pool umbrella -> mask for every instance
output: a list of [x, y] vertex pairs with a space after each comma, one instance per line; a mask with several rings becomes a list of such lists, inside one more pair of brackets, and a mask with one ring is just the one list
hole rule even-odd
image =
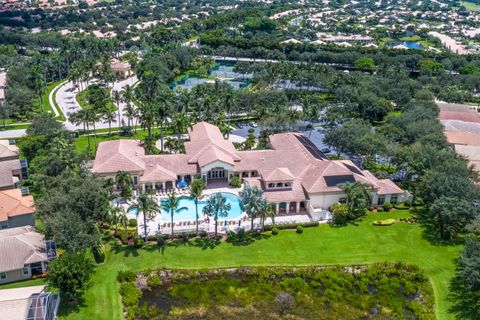
[[184, 181], [180, 181], [178, 184], [178, 186], [182, 188], [187, 186], [187, 183]]

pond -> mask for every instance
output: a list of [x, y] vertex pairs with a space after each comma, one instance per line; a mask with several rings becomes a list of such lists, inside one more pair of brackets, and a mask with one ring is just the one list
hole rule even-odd
[[242, 89], [248, 86], [251, 82], [252, 74], [245, 74], [234, 71], [235, 63], [225, 62], [219, 62], [213, 68], [208, 71], [208, 77], [201, 77], [197, 75], [186, 75], [179, 80], [171, 84], [172, 89], [182, 88], [187, 90], [191, 90], [194, 87], [200, 84], [207, 83], [213, 83], [217, 80], [222, 81], [227, 83], [235, 89]]

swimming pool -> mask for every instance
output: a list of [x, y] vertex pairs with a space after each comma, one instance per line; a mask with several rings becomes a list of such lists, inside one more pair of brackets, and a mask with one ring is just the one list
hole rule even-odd
[[[184, 207], [188, 209], [180, 211], [182, 212], [174, 214], [174, 221], [192, 221], [196, 220], [196, 212], [194, 199], [190, 197], [181, 197], [179, 201], [179, 207]], [[219, 217], [218, 220], [220, 221], [237, 219], [241, 217], [243, 210], [240, 198], [235, 195], [230, 193], [226, 193], [222, 192], [221, 194], [226, 198], [226, 202], [230, 204], [231, 208], [228, 213], [228, 217]], [[199, 201], [198, 208], [199, 217], [201, 220], [203, 216], [202, 213], [203, 209], [207, 203], [204, 201]], [[171, 221], [170, 213], [162, 211], [161, 220], [167, 222]], [[135, 210], [129, 210], [129, 218], [135, 218], [136, 214]], [[209, 218], [212, 220], [214, 218]]]

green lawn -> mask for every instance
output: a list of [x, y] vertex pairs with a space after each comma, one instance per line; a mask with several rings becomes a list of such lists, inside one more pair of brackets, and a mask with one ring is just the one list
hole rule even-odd
[[[52, 91], [52, 90], [56, 89], [54, 95], [55, 95], [58, 90], [57, 86], [61, 83], [65, 81], [65, 79], [63, 79], [56, 82], [48, 84], [45, 92], [42, 97], [42, 101], [44, 112], [50, 113], [50, 114], [54, 115], [55, 113], [52, 106], [50, 104], [49, 100], [49, 96]], [[64, 120], [64, 116], [62, 110], [56, 104], [56, 107], [59, 113], [59, 116], [55, 118], [58, 120]], [[40, 107], [38, 103], [38, 99], [35, 99], [34, 105], [34, 109], [38, 112], [40, 112]], [[55, 100], [54, 98], [54, 102], [55, 104]]]
[[[86, 109], [86, 108], [90, 107], [87, 96], [88, 94], [88, 90], [83, 90], [75, 96], [75, 98], [77, 102], [82, 109]], [[115, 105], [111, 99], [109, 99], [107, 104], [107, 108], [112, 111], [116, 111], [117, 109], [116, 105]], [[112, 89], [108, 88], [108, 94], [110, 94], [111, 90]]]
[[305, 230], [303, 234], [298, 234], [293, 231], [280, 231], [279, 235], [257, 241], [249, 245], [241, 246], [225, 243], [213, 248], [204, 248], [191, 244], [168, 246], [163, 250], [153, 245], [139, 250], [131, 248], [120, 247], [112, 243], [108, 246], [106, 263], [98, 266], [92, 281], [93, 285], [86, 293], [85, 305], [76, 310], [62, 315], [60, 319], [122, 319], [122, 308], [119, 300], [118, 285], [115, 276], [119, 270], [130, 270], [139, 271], [149, 268], [167, 267], [172, 268], [202, 268], [246, 266], [296, 265], [364, 264], [387, 261], [401, 261], [418, 265], [430, 276], [436, 297], [438, 319], [445, 320], [453, 318], [447, 311], [450, 305], [448, 298], [449, 282], [454, 273], [454, 260], [461, 248], [457, 246], [435, 246], [422, 237], [422, 230], [419, 225], [400, 222], [388, 227], [376, 227], [371, 224], [375, 220], [405, 217], [409, 216], [408, 211], [397, 211], [390, 213], [371, 213], [357, 224], [339, 228], [326, 225]]
[[480, 10], [480, 5], [477, 4], [472, 2], [465, 1], [461, 1], [460, 4], [466, 8], [468, 10], [474, 12], [479, 12]]

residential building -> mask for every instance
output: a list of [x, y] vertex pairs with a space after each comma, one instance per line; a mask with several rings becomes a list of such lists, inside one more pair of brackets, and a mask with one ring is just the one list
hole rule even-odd
[[57, 313], [60, 301], [59, 295], [47, 292], [44, 284], [39, 286], [34, 286], [18, 288], [6, 289], [0, 290], [0, 319], [11, 320], [53, 320], [57, 319]]
[[34, 227], [35, 223], [35, 217], [34, 219], [35, 209], [33, 196], [22, 193], [22, 190], [18, 189], [9, 189], [7, 190], [0, 190], [0, 229], [15, 228], [29, 225]]
[[15, 146], [13, 141], [5, 140], [0, 140], [0, 190], [9, 189], [16, 187], [20, 181], [28, 175], [27, 162], [19, 159], [19, 151], [17, 146]]
[[125, 79], [133, 75], [133, 73], [131, 65], [127, 62], [123, 62], [117, 59], [112, 59], [110, 62], [110, 68], [113, 74], [117, 75], [118, 76], [123, 79]]
[[330, 160], [306, 137], [297, 133], [281, 133], [270, 136], [270, 149], [264, 150], [237, 151], [231, 142], [224, 138], [218, 127], [205, 122], [200, 122], [188, 129], [189, 141], [184, 142], [185, 154], [157, 155], [146, 155], [139, 141], [131, 140], [114, 140], [100, 143], [93, 167], [93, 173], [105, 178], [113, 178], [118, 171], [127, 171], [132, 174], [135, 187], [144, 191], [151, 189], [172, 189], [181, 181], [189, 182], [195, 177], [201, 178], [210, 186], [225, 186], [233, 176], [237, 176], [250, 186], [261, 188], [269, 202], [275, 204], [277, 213], [313, 213], [327, 210], [333, 203], [345, 200], [346, 196], [340, 185], [349, 182], [361, 182], [370, 185], [374, 205], [380, 205], [386, 202], [396, 203], [404, 200], [408, 194], [388, 179], [378, 179], [367, 170], [361, 170], [350, 160]]
[[45, 272], [48, 264], [48, 254], [44, 237], [42, 234], [36, 232], [34, 228], [29, 226], [0, 230], [0, 283], [4, 283], [17, 281], [31, 278], [32, 276], [39, 275]]

